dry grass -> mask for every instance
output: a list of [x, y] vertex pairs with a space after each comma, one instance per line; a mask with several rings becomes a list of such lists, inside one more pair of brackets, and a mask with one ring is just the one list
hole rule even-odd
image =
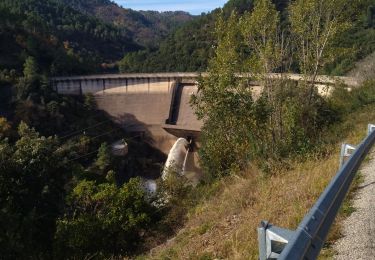
[[348, 73], [348, 76], [355, 77], [361, 80], [362, 81], [369, 80], [373, 80], [375, 77], [375, 52], [374, 52], [362, 60], [357, 62], [355, 65], [355, 68]]
[[[265, 177], [256, 168], [251, 168], [242, 176], [229, 177], [221, 181], [219, 191], [216, 196], [196, 206], [189, 216], [184, 228], [177, 234], [175, 238], [151, 251], [148, 256], [139, 258], [158, 259], [257, 259], [258, 246], [256, 229], [262, 219], [267, 220], [280, 227], [295, 229], [301, 220], [319, 196], [338, 169], [339, 153], [339, 143], [325, 158], [311, 159], [304, 162], [292, 162], [292, 170], [284, 170], [272, 176]], [[363, 139], [368, 121], [375, 121], [375, 106], [370, 106], [356, 113], [356, 116], [347, 120], [346, 125], [343, 129], [352, 129], [344, 133], [336, 133], [339, 135], [346, 136], [345, 141], [356, 144]], [[328, 241], [336, 239], [340, 234], [338, 225], [334, 225]], [[323, 251], [322, 259], [330, 258], [333, 252], [329, 248]], [[341, 214], [340, 220], [346, 214]]]

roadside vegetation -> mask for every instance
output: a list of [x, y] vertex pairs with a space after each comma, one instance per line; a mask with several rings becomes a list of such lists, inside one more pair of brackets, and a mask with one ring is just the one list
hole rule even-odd
[[[336, 92], [330, 97], [321, 96], [316, 86], [317, 78], [331, 58], [339, 50], [333, 44], [335, 38], [350, 28], [352, 24], [349, 17], [355, 17], [358, 4], [336, 1], [327, 1], [323, 3], [318, 1], [296, 1], [290, 4], [287, 18], [283, 18], [289, 25], [282, 25], [282, 16], [270, 0], [258, 0], [252, 12], [246, 12], [240, 18], [234, 11], [227, 20], [222, 16], [216, 24], [216, 34], [218, 43], [214, 58], [210, 60], [207, 77], [202, 77], [199, 83], [198, 93], [192, 97], [191, 103], [195, 109], [198, 118], [204, 122], [201, 137], [200, 160], [208, 178], [231, 174], [246, 168], [249, 162], [257, 164], [260, 168], [271, 172], [274, 167], [281, 166], [286, 159], [296, 156], [304, 156], [313, 151], [321, 143], [322, 133], [331, 125], [339, 121], [344, 113], [340, 104], [335, 103]], [[303, 77], [300, 82], [289, 81], [287, 73], [298, 71]], [[252, 95], [251, 79], [264, 88], [258, 96]], [[240, 77], [236, 77], [237, 73], [244, 73], [252, 71], [253, 76], [250, 80]], [[346, 91], [344, 86], [337, 85], [334, 92]], [[279, 73], [277, 77], [270, 79], [268, 73]]]
[[[347, 99], [358, 105], [350, 112], [345, 114], [340, 122], [335, 124], [328, 128], [322, 138], [325, 143], [317, 151], [301, 156], [293, 157], [283, 162], [287, 167], [279, 168], [271, 173], [267, 172], [253, 165], [249, 166], [246, 170], [227, 176], [215, 181], [212, 185], [206, 186], [208, 197], [203, 197], [196, 206], [190, 208], [187, 215], [188, 219], [182, 228], [173, 239], [151, 251], [147, 256], [138, 257], [141, 259], [258, 259], [258, 245], [256, 229], [259, 225], [261, 220], [266, 220], [275, 225], [286, 228], [295, 229], [304, 216], [315, 202], [337, 171], [339, 166], [339, 154], [342, 141], [357, 145], [366, 135], [367, 124], [375, 121], [375, 83], [368, 83], [367, 91], [358, 89], [352, 97]], [[354, 210], [346, 200], [331, 231], [321, 257], [323, 259], [332, 257], [334, 252], [330, 245], [340, 236], [340, 221]], [[364, 97], [371, 97], [362, 104], [358, 102]], [[189, 200], [185, 196], [179, 200]], [[360, 182], [360, 177], [356, 182]]]

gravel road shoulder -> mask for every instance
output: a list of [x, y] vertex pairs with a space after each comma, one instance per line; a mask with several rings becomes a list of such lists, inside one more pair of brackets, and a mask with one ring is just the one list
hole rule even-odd
[[359, 259], [375, 259], [375, 153], [374, 151], [369, 155], [371, 160], [365, 163], [361, 170], [364, 180], [364, 181], [359, 187], [356, 193], [353, 201], [353, 205], [356, 211], [351, 214], [342, 224], [343, 228], [343, 237], [335, 243], [334, 248], [338, 254], [334, 256], [334, 259], [342, 260]]

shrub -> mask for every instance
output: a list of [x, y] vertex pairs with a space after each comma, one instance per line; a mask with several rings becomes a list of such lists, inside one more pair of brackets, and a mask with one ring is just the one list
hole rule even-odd
[[141, 240], [141, 231], [147, 228], [151, 221], [151, 214], [155, 210], [146, 199], [146, 195], [141, 186], [139, 179], [132, 179], [119, 189], [114, 183], [105, 183], [97, 185], [94, 181], [88, 181], [84, 180], [78, 183], [68, 198], [68, 209], [66, 215], [58, 220], [55, 238], [55, 254], [60, 257], [67, 258], [84, 258], [85, 256], [95, 254], [104, 256], [121, 255], [127, 255], [134, 251]]

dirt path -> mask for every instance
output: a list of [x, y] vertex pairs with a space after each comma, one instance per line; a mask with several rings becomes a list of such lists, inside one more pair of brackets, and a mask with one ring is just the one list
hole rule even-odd
[[354, 199], [353, 205], [356, 210], [354, 213], [343, 222], [343, 237], [336, 242], [334, 248], [338, 254], [333, 258], [336, 259], [344, 260], [359, 259], [375, 259], [375, 152], [373, 152], [369, 155], [371, 160], [365, 164], [361, 171], [364, 178], [364, 182], [360, 186]]

